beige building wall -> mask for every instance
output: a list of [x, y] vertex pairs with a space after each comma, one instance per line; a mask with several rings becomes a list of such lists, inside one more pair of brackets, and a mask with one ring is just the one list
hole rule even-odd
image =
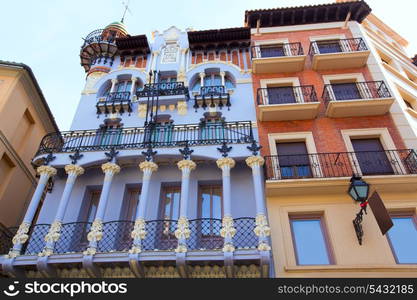
[[0, 222], [7, 227], [19, 225], [37, 182], [35, 171], [31, 165], [31, 160], [38, 148], [41, 140], [46, 133], [58, 130], [30, 68], [22, 64], [9, 63], [0, 61]]

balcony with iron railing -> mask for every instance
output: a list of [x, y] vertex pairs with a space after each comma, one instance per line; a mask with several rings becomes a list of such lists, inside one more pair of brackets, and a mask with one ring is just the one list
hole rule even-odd
[[156, 97], [158, 96], [161, 101], [161, 104], [175, 104], [179, 101], [189, 101], [189, 92], [188, 87], [185, 86], [184, 82], [160, 82], [158, 83], [145, 84], [142, 90], [139, 91], [135, 94], [139, 101], [145, 100], [148, 98]]
[[64, 153], [78, 151], [102, 151], [109, 150], [113, 148], [117, 150], [132, 149], [140, 149], [147, 148], [150, 142], [153, 148], [174, 147], [183, 147], [186, 143], [190, 146], [219, 145], [225, 142], [229, 144], [248, 143], [252, 141], [253, 135], [251, 121], [241, 121], [237, 122], [224, 122], [177, 125], [170, 124], [151, 127], [140, 127], [124, 128], [104, 130], [82, 130], [50, 133], [43, 138], [38, 149], [37, 156], [48, 153]]
[[296, 186], [300, 188], [308, 188], [309, 193], [313, 193], [316, 187], [322, 192], [324, 187], [335, 188], [340, 189], [345, 191], [350, 177], [354, 174], [360, 176], [365, 176], [368, 183], [374, 183], [374, 186], [383, 185], [380, 189], [387, 189], [392, 190], [399, 189], [404, 191], [411, 188], [417, 190], [417, 154], [414, 150], [407, 149], [403, 150], [367, 151], [346, 152], [297, 154], [265, 156], [265, 165], [266, 189], [269, 194], [286, 189], [290, 189]]
[[132, 113], [131, 97], [130, 92], [110, 92], [107, 96], [99, 98], [99, 99], [96, 105], [97, 110], [97, 114], [104, 114], [106, 115], [112, 113], [118, 113], [122, 114], [125, 112]]
[[301, 43], [297, 42], [298, 43], [282, 43], [263, 45], [256, 45], [251, 47], [252, 71], [254, 74], [269, 73], [292, 72], [298, 72], [303, 70], [306, 58]]
[[351, 38], [349, 39], [326, 40], [320, 41], [313, 41], [310, 45], [309, 54], [312, 60], [312, 69], [317, 71], [326, 70], [347, 69], [364, 67], [366, 65], [370, 52], [362, 38]]
[[231, 105], [230, 96], [229, 92], [226, 90], [225, 86], [221, 85], [214, 86], [206, 86], [200, 87], [200, 91], [194, 94], [194, 106], [193, 106], [196, 110], [201, 107], [205, 109], [208, 107], [214, 107], [216, 106], [220, 108], [226, 107], [229, 109]]
[[257, 92], [258, 118], [261, 121], [275, 121], [298, 120], [314, 119], [318, 113], [320, 104], [313, 86], [284, 86], [278, 87], [259, 88]]
[[389, 112], [394, 100], [384, 81], [369, 81], [367, 82], [358, 82], [346, 83], [328, 84], [324, 86], [323, 96], [322, 97], [326, 106], [326, 115], [329, 117], [346, 117], [363, 116], [382, 115]]

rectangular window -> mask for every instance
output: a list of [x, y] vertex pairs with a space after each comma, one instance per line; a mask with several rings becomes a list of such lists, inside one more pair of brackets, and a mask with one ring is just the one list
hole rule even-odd
[[89, 200], [87, 208], [87, 213], [86, 222], [93, 222], [95, 218], [96, 213], [98, 208], [101, 191], [95, 190], [90, 192]]
[[349, 100], [360, 99], [362, 98], [357, 86], [357, 84], [353, 82], [354, 83], [342, 83], [332, 84], [331, 86], [336, 100]]
[[415, 215], [407, 214], [402, 215], [392, 215], [392, 219], [394, 226], [389, 230], [387, 235], [394, 255], [397, 263], [402, 264], [417, 264], [417, 224]]
[[340, 47], [340, 42], [337, 40], [331, 40], [327, 41], [317, 41], [317, 45], [320, 54], [335, 53], [342, 52], [341, 45]]
[[299, 178], [312, 177], [308, 153], [305, 142], [286, 142], [282, 143], [277, 143], [276, 146], [278, 156], [278, 160], [282, 178]]
[[156, 226], [156, 235], [157, 239], [156, 241], [158, 249], [171, 249], [177, 245], [177, 240], [174, 234], [177, 227], [177, 221], [179, 217], [180, 210], [181, 186], [166, 186], [162, 187], [161, 196], [160, 217], [163, 221], [156, 224], [150, 226]]
[[328, 245], [326, 239], [322, 218], [319, 216], [292, 216], [290, 219], [295, 255], [296, 254], [297, 265], [325, 265], [332, 264]]
[[379, 139], [377, 138], [373, 138], [371, 139], [353, 139], [351, 140], [361, 171], [363, 175], [379, 175], [392, 174], [394, 173], [390, 162]]
[[282, 45], [272, 45], [268, 46], [261, 46], [260, 48], [261, 56], [262, 58], [271, 57], [278, 57], [285, 56], [284, 46]]
[[126, 197], [124, 201], [124, 209], [122, 217], [121, 215], [121, 220], [124, 221], [135, 221], [137, 207], [139, 202], [140, 191], [139, 188], [129, 188], [127, 191]]

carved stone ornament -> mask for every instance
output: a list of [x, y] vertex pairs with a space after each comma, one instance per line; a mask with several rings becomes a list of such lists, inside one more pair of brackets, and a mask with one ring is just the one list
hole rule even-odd
[[183, 170], [183, 168], [187, 168], [191, 171], [195, 169], [196, 167], [196, 163], [194, 161], [190, 160], [182, 160], [178, 162], [177, 165], [180, 170]]
[[252, 168], [252, 167], [256, 165], [261, 166], [265, 163], [264, 158], [260, 156], [250, 156], [245, 160], [247, 165]]
[[229, 166], [227, 167], [232, 168], [235, 166], [235, 160], [231, 158], [227, 157], [225, 157], [218, 159], [216, 162], [218, 167], [222, 169], [224, 165], [225, 166]]
[[96, 219], [92, 224], [90, 231], [87, 236], [88, 241], [90, 241], [90, 242], [94, 241], [96, 242], [101, 240], [103, 235], [103, 225], [101, 220]]
[[38, 253], [38, 256], [41, 257], [47, 257], [52, 255], [53, 253], [53, 249], [45, 247], [42, 251], [43, 252]]
[[142, 251], [141, 247], [134, 245], [136, 246], [132, 246], [132, 247], [128, 252], [131, 254], [138, 254], [142, 252]]
[[177, 228], [175, 231], [175, 237], [178, 239], [188, 239], [190, 236], [191, 230], [190, 232], [189, 226], [189, 222], [187, 218], [185, 217], [180, 217], [177, 224]]
[[145, 104], [139, 104], [138, 107], [138, 117], [140, 118], [144, 118], [146, 117], [147, 105]]
[[117, 164], [109, 162], [107, 162], [101, 166], [102, 170], [104, 173], [111, 172], [113, 174], [117, 174], [119, 173], [121, 168]]
[[19, 227], [15, 235], [12, 240], [12, 241], [14, 245], [19, 244], [23, 244], [27, 241], [28, 237], [27, 233], [29, 232], [30, 227], [30, 223], [26, 222], [23, 222]]
[[185, 101], [178, 101], [177, 106], [179, 116], [180, 115], [186, 115], [187, 113], [187, 102]]
[[43, 165], [44, 166], [39, 166], [37, 169], [37, 173], [41, 175], [45, 174], [49, 177], [55, 176], [57, 174], [57, 170], [51, 166]]
[[143, 171], [150, 171], [154, 172], [158, 170], [158, 165], [156, 163], [149, 161], [144, 161], [139, 164], [139, 168]]
[[222, 251], [225, 252], [234, 252], [235, 250], [235, 246], [234, 248], [233, 244], [229, 243], [226, 243], [223, 247]]
[[186, 245], [180, 244], [178, 244], [177, 248], [175, 250], [176, 253], [186, 253], [188, 249], [187, 249]]
[[234, 227], [234, 222], [232, 217], [230, 216], [224, 216], [222, 220], [222, 227], [220, 231], [220, 235], [224, 238], [233, 238], [236, 233], [236, 229]]
[[58, 241], [58, 240], [60, 236], [60, 232], [62, 227], [62, 223], [61, 222], [56, 220], [51, 225], [48, 232], [45, 236], [44, 240], [46, 241], [44, 242], [52, 243]]
[[73, 174], [77, 176], [84, 174], [84, 168], [81, 167], [81, 166], [73, 164], [70, 164], [65, 166], [65, 170], [67, 174]]
[[270, 251], [271, 249], [271, 248], [267, 243], [263, 242], [258, 245], [258, 250], [261, 251]]
[[142, 218], [140, 218], [135, 221], [133, 232], [132, 230], [131, 235], [132, 239], [140, 239], [144, 240], [146, 237], [147, 233], [145, 229], [146, 225], [146, 223], [144, 219]]
[[92, 247], [88, 247], [83, 253], [84, 255], [91, 256], [96, 254], [97, 250], [96, 248]]
[[266, 216], [262, 214], [258, 214], [256, 217], [256, 225], [254, 229], [254, 233], [259, 237], [265, 237], [270, 236], [271, 230], [268, 224]]

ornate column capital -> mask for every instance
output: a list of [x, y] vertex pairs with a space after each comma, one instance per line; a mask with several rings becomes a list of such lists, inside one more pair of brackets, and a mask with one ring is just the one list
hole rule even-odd
[[137, 81], [138, 81], [138, 78], [136, 77], [131, 77], [131, 80], [133, 84]]
[[119, 173], [121, 168], [117, 164], [109, 162], [102, 164], [101, 168], [104, 173], [108, 173], [109, 172], [114, 175]]
[[206, 74], [204, 73], [206, 72], [199, 72], [199, 76], [200, 78], [204, 78]]
[[141, 171], [146, 172], [144, 171], [149, 171], [154, 172], [158, 170], [158, 165], [156, 163], [149, 161], [143, 161], [138, 165], [141, 170]]
[[219, 71], [219, 75], [222, 77], [223, 77], [227, 74], [226, 73], [225, 71], [221, 71], [220, 73]]
[[177, 164], [178, 168], [182, 171], [187, 168], [191, 171], [195, 169], [196, 167], [196, 163], [194, 161], [190, 160], [187, 160], [186, 159], [179, 161]]
[[43, 166], [39, 166], [37, 169], [37, 173], [41, 175], [48, 175], [48, 177], [51, 177], [56, 175], [57, 171], [56, 169], [50, 166], [45, 166], [45, 165]]
[[72, 175], [71, 174], [78, 176], [84, 174], [85, 169], [81, 167], [81, 166], [73, 164], [69, 164], [65, 166], [65, 170], [68, 175]]
[[217, 166], [222, 169], [226, 166], [230, 168], [233, 168], [235, 165], [235, 160], [229, 157], [225, 157], [218, 159], [216, 162]]
[[111, 83], [113, 84], [117, 84], [118, 83], [118, 79], [117, 78], [113, 78], [112, 80], [111, 78]]
[[263, 165], [265, 161], [263, 157], [259, 156], [250, 156], [245, 160], [247, 165], [252, 168], [252, 167], [257, 166], [261, 166]]

